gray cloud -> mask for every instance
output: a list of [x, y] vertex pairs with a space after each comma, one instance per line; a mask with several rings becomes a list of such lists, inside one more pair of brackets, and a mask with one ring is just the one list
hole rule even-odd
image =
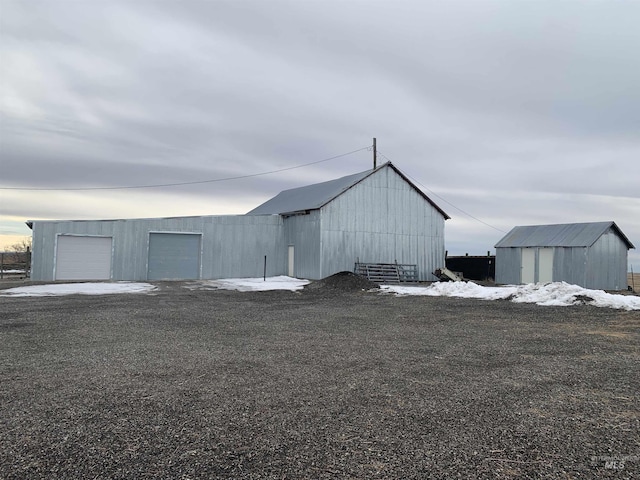
[[[91, 2], [28, 0], [3, 0], [0, 21], [1, 187], [64, 187], [134, 185], [197, 181], [270, 171], [320, 160], [368, 145], [376, 135], [381, 153], [435, 194], [503, 231], [521, 224], [615, 219], [632, 241], [640, 245], [639, 207], [640, 149], [640, 65], [634, 60], [640, 47], [640, 31], [636, 27], [640, 4], [633, 2], [511, 2], [507, 1], [401, 2], [172, 1], [154, 0]], [[182, 215], [216, 212], [221, 204], [231, 212], [252, 202], [259, 203], [283, 189], [370, 169], [371, 153], [365, 151], [337, 160], [269, 176], [207, 184], [127, 193], [145, 209], [130, 208], [130, 216], [163, 216], [167, 205], [159, 200], [162, 195], [180, 205]], [[82, 217], [77, 204], [43, 202], [41, 194], [1, 190], [1, 219]], [[502, 234], [435, 198], [453, 218], [447, 225], [448, 249], [484, 253]], [[116, 210], [127, 194], [84, 193], [82, 199], [99, 198]]]

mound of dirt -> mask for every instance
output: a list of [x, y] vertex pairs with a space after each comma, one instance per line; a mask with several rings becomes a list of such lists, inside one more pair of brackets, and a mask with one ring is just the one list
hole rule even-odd
[[349, 271], [342, 271], [320, 280], [312, 282], [304, 287], [304, 291], [315, 291], [332, 290], [344, 292], [348, 292], [375, 289], [379, 288], [379, 285], [361, 276]]

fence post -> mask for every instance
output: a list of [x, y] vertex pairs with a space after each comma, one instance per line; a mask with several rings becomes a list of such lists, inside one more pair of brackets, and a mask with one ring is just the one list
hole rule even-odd
[[25, 278], [30, 278], [31, 272], [30, 273], [31, 265], [31, 257], [32, 255], [30, 250], [28, 246], [27, 249], [25, 261]]

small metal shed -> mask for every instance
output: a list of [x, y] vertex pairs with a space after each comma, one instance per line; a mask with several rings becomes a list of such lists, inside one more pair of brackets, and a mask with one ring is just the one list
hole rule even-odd
[[527, 226], [516, 226], [496, 244], [496, 283], [505, 284], [545, 283], [562, 281], [591, 289], [622, 290], [627, 289], [627, 266], [628, 250], [635, 247], [613, 221], [601, 222]]

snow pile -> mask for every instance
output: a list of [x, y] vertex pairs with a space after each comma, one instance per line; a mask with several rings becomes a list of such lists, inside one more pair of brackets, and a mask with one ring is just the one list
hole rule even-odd
[[549, 306], [566, 306], [586, 303], [595, 306], [631, 310], [640, 310], [640, 297], [631, 295], [610, 294], [600, 290], [592, 290], [562, 282], [557, 282], [545, 284], [531, 284], [516, 286], [511, 285], [502, 287], [484, 287], [471, 282], [438, 282], [426, 287], [414, 287], [390, 285], [381, 285], [382, 291], [402, 295], [448, 296], [453, 297], [491, 300], [508, 299], [517, 303], [533, 303]]
[[117, 283], [82, 283], [60, 284], [38, 285], [12, 288], [4, 290], [0, 290], [0, 295], [5, 296], [19, 297], [34, 296], [54, 296], [78, 294], [83, 295], [98, 295], [111, 294], [134, 293], [149, 293], [157, 288], [149, 283], [125, 282], [119, 282]]
[[385, 291], [392, 292], [401, 295], [447, 296], [465, 298], [476, 298], [490, 300], [506, 299], [515, 293], [517, 287], [484, 287], [471, 282], [436, 282], [427, 287], [415, 286], [382, 285], [381, 288]]
[[291, 290], [289, 291], [301, 290], [309, 282], [308, 280], [298, 279], [286, 276], [275, 276], [277, 277], [257, 278], [238, 278], [214, 280], [202, 281], [192, 284], [189, 288], [217, 289], [245, 291]]
[[[609, 294], [601, 290], [591, 290], [562, 282], [543, 284], [531, 284], [516, 286], [486, 287], [470, 282], [437, 282], [427, 286], [415, 286], [381, 285], [382, 292], [404, 295], [442, 296], [491, 300], [510, 300], [517, 303], [532, 303], [551, 306], [566, 306], [580, 304], [588, 304], [596, 306], [628, 310], [640, 310], [640, 297], [632, 295]], [[149, 283], [134, 282], [90, 283], [55, 284], [20, 287], [0, 290], [0, 296], [22, 297], [31, 296], [52, 296], [77, 294], [84, 295], [95, 295], [133, 293], [148, 293], [157, 289]], [[310, 281], [284, 276], [261, 278], [241, 278], [197, 281], [185, 286], [191, 289], [253, 291], [282, 290], [294, 291], [303, 289]]]

